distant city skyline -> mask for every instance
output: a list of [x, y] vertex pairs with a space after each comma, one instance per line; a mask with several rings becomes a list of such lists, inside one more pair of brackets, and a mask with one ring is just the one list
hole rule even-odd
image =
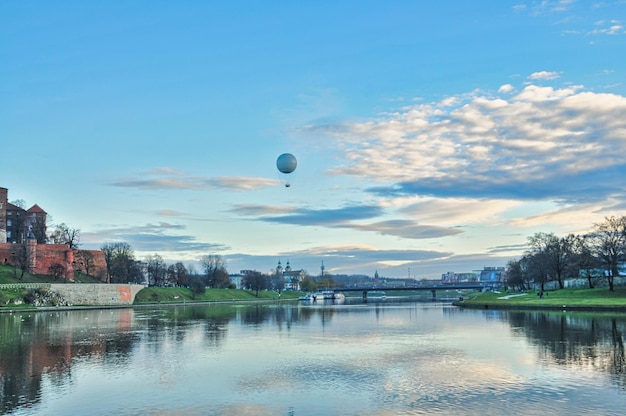
[[[447, 272], [466, 272], [500, 266], [524, 253], [528, 237], [539, 231], [560, 235], [585, 233], [609, 215], [625, 215], [626, 133], [625, 1], [595, 3], [577, 1], [461, 2], [266, 2], [131, 2], [2, 2], [0, 10], [0, 83], [1, 187], [9, 188], [9, 201], [22, 199], [30, 206], [37, 204], [49, 214], [52, 222], [80, 229], [82, 248], [99, 249], [105, 242], [128, 241], [139, 259], [158, 253], [169, 263], [197, 264], [204, 254], [221, 254], [231, 274], [247, 268], [267, 273], [281, 261], [316, 276], [323, 260], [326, 273], [395, 277], [436, 278]], [[275, 166], [281, 153], [293, 153], [299, 163], [287, 189]]]

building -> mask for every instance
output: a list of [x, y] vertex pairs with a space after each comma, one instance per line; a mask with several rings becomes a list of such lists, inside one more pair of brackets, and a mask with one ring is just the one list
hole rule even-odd
[[45, 243], [47, 230], [46, 228], [47, 214], [43, 209], [36, 204], [31, 207], [27, 210], [8, 202], [8, 189], [0, 187], [0, 243], [25, 243], [28, 233], [32, 232], [38, 243]]
[[505, 280], [505, 267], [484, 267], [483, 270], [478, 271], [479, 273], [479, 282], [497, 282]]
[[280, 259], [276, 270], [276, 275], [282, 275], [285, 283], [284, 290], [300, 290], [300, 283], [304, 277], [305, 273], [303, 269], [297, 270], [293, 270], [290, 265], [289, 261], [287, 261], [286, 267], [283, 269], [282, 265]]
[[0, 263], [12, 265], [16, 268], [23, 269], [36, 274], [48, 274], [49, 267], [55, 264], [63, 265], [65, 271], [63, 278], [69, 281], [74, 281], [74, 271], [82, 271], [105, 281], [107, 274], [106, 263], [103, 252], [99, 250], [84, 250], [70, 249], [69, 244], [47, 244], [46, 223], [48, 214], [36, 204], [26, 210], [8, 202], [8, 189], [0, 186]]

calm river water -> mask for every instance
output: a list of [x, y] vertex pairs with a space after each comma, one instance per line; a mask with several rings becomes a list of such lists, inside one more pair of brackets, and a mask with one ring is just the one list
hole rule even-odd
[[626, 316], [561, 312], [522, 312], [458, 309], [448, 304], [388, 301], [382, 303], [331, 305], [274, 304], [190, 306], [153, 308], [0, 314], [0, 414], [25, 415], [401, 415], [439, 414], [444, 415], [543, 415], [550, 414], [587, 415], [623, 415], [626, 411], [626, 365], [624, 351]]

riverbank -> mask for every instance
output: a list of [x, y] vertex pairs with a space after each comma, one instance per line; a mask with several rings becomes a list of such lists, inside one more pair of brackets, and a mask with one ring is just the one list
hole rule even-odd
[[614, 291], [610, 291], [606, 288], [586, 289], [563, 289], [544, 292], [542, 297], [537, 291], [517, 292], [485, 292], [466, 295], [452, 304], [462, 308], [497, 309], [531, 309], [564, 310], [609, 311], [615, 311], [626, 312], [626, 287], [616, 287]]
[[[290, 291], [280, 293], [273, 291], [254, 291], [239, 289], [207, 289], [201, 293], [196, 293], [187, 288], [170, 288], [144, 287], [136, 293], [132, 293], [127, 302], [112, 302], [107, 301], [95, 302], [98, 298], [94, 297], [88, 301], [67, 302], [64, 298], [51, 303], [50, 299], [58, 299], [47, 295], [56, 294], [49, 286], [46, 290], [20, 287], [0, 289], [0, 300], [4, 306], [0, 306], [0, 313], [9, 313], [25, 311], [49, 311], [89, 309], [112, 309], [121, 308], [208, 304], [294, 301], [298, 299], [302, 292]], [[24, 302], [30, 289], [36, 294], [40, 292], [44, 293], [47, 297], [36, 296], [38, 302], [43, 302], [37, 306]], [[63, 289], [79, 289], [83, 286], [87, 288], [94, 285], [69, 284], [57, 286]], [[109, 284], [100, 286], [114, 290], [118, 285]], [[87, 290], [88, 294], [94, 291]]]

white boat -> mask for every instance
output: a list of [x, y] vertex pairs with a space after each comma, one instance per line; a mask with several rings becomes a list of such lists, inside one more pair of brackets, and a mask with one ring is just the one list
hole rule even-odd
[[320, 291], [313, 293], [308, 293], [298, 299], [301, 301], [312, 301], [314, 302], [319, 301], [332, 300], [336, 301], [337, 300], [342, 300], [346, 297], [341, 293], [336, 293], [330, 290], [326, 290], [324, 291]]
[[382, 290], [373, 290], [367, 292], [367, 298], [372, 298], [376, 299], [385, 300], [386, 298], [386, 292]]
[[345, 296], [341, 293], [335, 293], [334, 291], [330, 290], [326, 290], [324, 291], [320, 291], [313, 294], [312, 295], [313, 299], [316, 300], [340, 300], [345, 298]]

